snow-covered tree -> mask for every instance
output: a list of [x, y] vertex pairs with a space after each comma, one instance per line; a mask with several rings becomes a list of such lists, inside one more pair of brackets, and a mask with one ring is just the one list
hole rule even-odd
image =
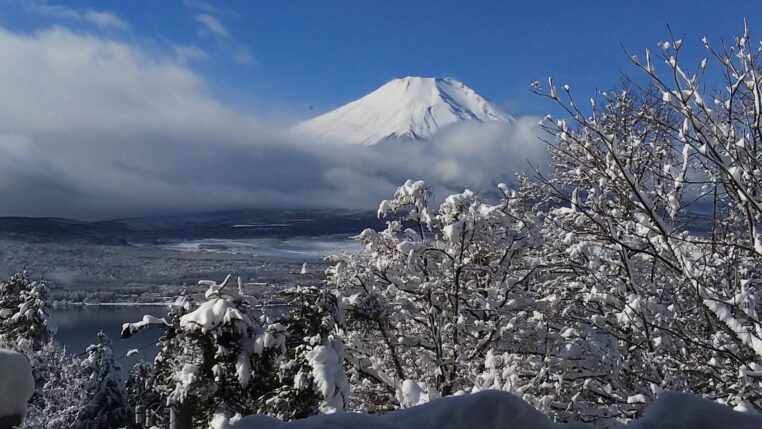
[[11, 276], [7, 281], [0, 283], [0, 342], [12, 347], [16, 346], [29, 348], [33, 351], [38, 351], [51, 340], [51, 332], [48, 326], [47, 297], [48, 293], [46, 283], [42, 280], [34, 281], [24, 272]]
[[[550, 150], [555, 172], [527, 185], [526, 193], [547, 202], [543, 233], [546, 243], [541, 260], [558, 274], [545, 279], [543, 295], [554, 298], [556, 325], [567, 330], [560, 333], [575, 341], [577, 363], [561, 372], [564, 382], [557, 385], [556, 408], [569, 404], [564, 411], [595, 418], [587, 411], [605, 404], [610, 408], [597, 412], [616, 417], [636, 413], [662, 389], [688, 390], [732, 404], [762, 409], [762, 341], [760, 272], [762, 252], [759, 244], [760, 154], [762, 135], [759, 130], [762, 107], [759, 46], [751, 43], [748, 30], [729, 48], [717, 51], [704, 39], [708, 57], [689, 72], [679, 59], [683, 41], [675, 38], [659, 44], [667, 73], [662, 75], [648, 50], [643, 61], [633, 55], [632, 60], [646, 75], [647, 85], [631, 83], [591, 101], [590, 112], [584, 112], [571, 95], [570, 87], [556, 88], [551, 81], [546, 95], [568, 111], [565, 119], [546, 118], [543, 125], [554, 134]], [[726, 79], [727, 89], [713, 93], [706, 91], [703, 78], [714, 65], [713, 75]]]
[[[349, 389], [344, 364], [343, 344], [338, 336], [336, 320], [339, 315], [335, 296], [327, 292], [324, 288], [312, 286], [298, 286], [281, 292], [279, 296], [285, 300], [289, 308], [289, 313], [280, 320], [287, 328], [286, 353], [279, 365], [280, 386], [273, 391], [265, 402], [266, 406], [264, 412], [285, 420], [307, 417], [322, 412], [327, 413], [344, 410], [348, 402]], [[306, 263], [302, 268], [302, 274], [307, 274]]]
[[330, 270], [330, 280], [344, 297], [341, 302], [346, 314], [346, 353], [354, 373], [354, 389], [359, 401], [370, 408], [408, 405], [413, 385], [418, 399], [449, 395], [473, 386], [473, 375], [481, 365], [490, 348], [499, 343], [524, 350], [523, 339], [511, 332], [513, 318], [532, 307], [533, 298], [525, 293], [531, 278], [538, 267], [523, 255], [536, 244], [536, 221], [513, 192], [504, 185], [499, 187], [503, 198], [495, 204], [489, 204], [471, 191], [449, 196], [435, 213], [430, 212], [430, 192], [422, 182], [408, 181], [396, 191], [395, 199], [381, 202], [379, 217], [391, 216], [384, 231], [365, 230], [358, 237], [366, 247], [361, 254], [347, 256]]
[[180, 414], [190, 413], [195, 421], [201, 424], [209, 423], [218, 415], [252, 414], [263, 406], [263, 398], [277, 387], [276, 360], [285, 351], [285, 327], [258, 311], [256, 298], [243, 293], [243, 285], [239, 282], [237, 291], [230, 284], [230, 275], [222, 283], [201, 280], [200, 284], [207, 287], [204, 302], [196, 306], [184, 295], [174, 304], [169, 322], [162, 319], [146, 318], [142, 322], [124, 324], [123, 336], [130, 335], [138, 330], [155, 325], [167, 330], [159, 342], [160, 351], [155, 361], [156, 389], [170, 407]]
[[82, 376], [81, 361], [50, 342], [37, 352], [31, 354], [31, 360], [36, 383], [34, 396], [30, 402], [30, 410], [24, 422], [24, 428], [35, 428], [70, 427], [74, 424], [82, 402], [82, 393], [85, 381]]
[[125, 384], [129, 405], [135, 417], [135, 419], [129, 427], [134, 428], [143, 428], [147, 429], [162, 423], [165, 419], [164, 417], [165, 401], [163, 401], [156, 387], [157, 375], [154, 366], [147, 362], [141, 361], [134, 365], [132, 369], [130, 370]]
[[127, 399], [126, 393], [119, 377], [119, 367], [115, 361], [111, 345], [111, 340], [101, 331], [97, 336], [97, 342], [87, 348], [87, 356], [81, 363], [82, 377], [85, 381], [81, 394], [82, 400], [75, 421], [71, 427], [85, 429], [114, 428], [123, 427], [129, 422], [132, 415]]
[[35, 383], [35, 391], [29, 403], [29, 411], [23, 427], [33, 428], [54, 427], [69, 427], [73, 422], [80, 403], [79, 393], [82, 386], [78, 360], [65, 352], [53, 343], [51, 331], [48, 324], [48, 294], [46, 282], [42, 280], [32, 281], [26, 272], [12, 275], [7, 281], [0, 283], [0, 346], [9, 348], [25, 355], [31, 361]]

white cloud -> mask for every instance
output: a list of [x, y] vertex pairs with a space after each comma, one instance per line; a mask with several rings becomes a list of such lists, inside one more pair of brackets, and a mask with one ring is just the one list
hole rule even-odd
[[234, 55], [234, 59], [237, 63], [245, 65], [252, 65], [254, 62], [254, 58], [247, 46], [239, 46], [235, 51]]
[[28, 10], [35, 13], [53, 18], [64, 19], [87, 22], [96, 26], [102, 29], [106, 29], [129, 30], [129, 25], [115, 14], [113, 12], [99, 11], [88, 9], [81, 10], [61, 5], [53, 5], [35, 2], [24, 3]]
[[207, 14], [199, 14], [194, 17], [195, 21], [201, 25], [203, 29], [219, 36], [226, 37], [230, 37], [230, 34], [228, 30], [218, 19], [211, 15]]
[[[232, 52], [232, 58], [236, 63], [248, 66], [254, 64], [254, 56], [247, 46], [237, 41], [232, 35], [226, 26], [216, 17], [208, 13], [202, 13], [194, 16], [194, 19], [200, 27], [198, 32], [200, 36], [204, 36], [210, 33], [216, 36], [223, 41], [223, 45]], [[202, 2], [186, 2], [186, 6], [207, 11], [211, 13], [219, 13], [221, 12], [212, 6]]]
[[209, 3], [195, 0], [184, 0], [183, 3], [186, 7], [199, 10], [217, 15], [227, 15], [232, 16], [239, 15], [231, 9], [218, 7]]
[[61, 216], [90, 219], [255, 207], [332, 207], [373, 209], [380, 199], [389, 197], [404, 178], [423, 178], [435, 186], [439, 195], [467, 186], [476, 190], [492, 188], [493, 181], [510, 180], [512, 168], [522, 168], [525, 157], [540, 158], [542, 144], [535, 140], [536, 119], [521, 120], [515, 125], [476, 126], [469, 124], [443, 129], [432, 142], [373, 148], [291, 141], [273, 128], [209, 95], [203, 78], [178, 61], [176, 52], [158, 58], [126, 43], [58, 28], [31, 35], [16, 34], [0, 29], [0, 86], [3, 90], [0, 109], [0, 215]]
[[122, 30], [129, 30], [129, 25], [113, 13], [100, 11], [87, 10], [82, 13], [82, 19], [90, 22], [101, 28], [112, 28]]
[[192, 45], [174, 45], [173, 48], [175, 55], [181, 62], [200, 61], [208, 59], [208, 54], [202, 49], [196, 46]]

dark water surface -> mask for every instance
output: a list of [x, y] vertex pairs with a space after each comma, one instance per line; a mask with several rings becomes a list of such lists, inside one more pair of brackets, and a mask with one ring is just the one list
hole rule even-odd
[[[130, 338], [120, 339], [121, 328], [123, 323], [140, 321], [145, 314], [163, 318], [167, 312], [166, 306], [137, 306], [82, 306], [52, 309], [50, 313], [51, 325], [58, 330], [54, 337], [55, 341], [66, 348], [67, 352], [74, 354], [83, 353], [89, 345], [95, 342], [97, 333], [102, 331], [111, 339], [115, 357], [123, 370], [123, 376], [136, 363], [140, 360], [152, 361], [157, 352], [156, 343], [162, 332], [158, 329], [150, 329], [142, 331]], [[139, 353], [129, 357], [125, 356], [129, 349], [141, 349]]]

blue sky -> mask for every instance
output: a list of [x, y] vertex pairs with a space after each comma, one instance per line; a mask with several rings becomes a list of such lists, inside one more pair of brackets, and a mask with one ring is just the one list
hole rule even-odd
[[[179, 49], [187, 56], [188, 66], [203, 77], [210, 92], [225, 102], [266, 119], [295, 120], [328, 110], [367, 93], [392, 78], [408, 75], [449, 76], [457, 78], [516, 115], [543, 114], [550, 108], [546, 102], [529, 93], [529, 81], [555, 75], [558, 81], [570, 83], [577, 94], [586, 97], [617, 83], [621, 71], [632, 71], [619, 44], [639, 52], [665, 38], [667, 24], [686, 39], [688, 47], [700, 49], [699, 38], [705, 34], [712, 40], [731, 37], [740, 31], [743, 18], [748, 16], [752, 30], [762, 25], [762, 3], [723, 1], [475, 1], [431, 0], [337, 1], [294, 0], [201, 2], [197, 1], [114, 0], [53, 2], [1, 0], [0, 27], [25, 34], [57, 25], [133, 44], [162, 56]], [[87, 20], [86, 11], [108, 12], [118, 21]]]

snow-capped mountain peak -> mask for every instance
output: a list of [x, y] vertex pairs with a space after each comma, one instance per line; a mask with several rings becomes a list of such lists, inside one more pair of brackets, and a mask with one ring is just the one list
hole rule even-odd
[[299, 124], [291, 132], [301, 138], [309, 138], [321, 141], [331, 141], [370, 145], [389, 140], [424, 140], [429, 138], [444, 126], [463, 121], [473, 121], [484, 122], [497, 121], [506, 122], [514, 119], [488, 102], [473, 90], [464, 84], [451, 78], [421, 77], [405, 77], [390, 81], [374, 91], [337, 109]]

